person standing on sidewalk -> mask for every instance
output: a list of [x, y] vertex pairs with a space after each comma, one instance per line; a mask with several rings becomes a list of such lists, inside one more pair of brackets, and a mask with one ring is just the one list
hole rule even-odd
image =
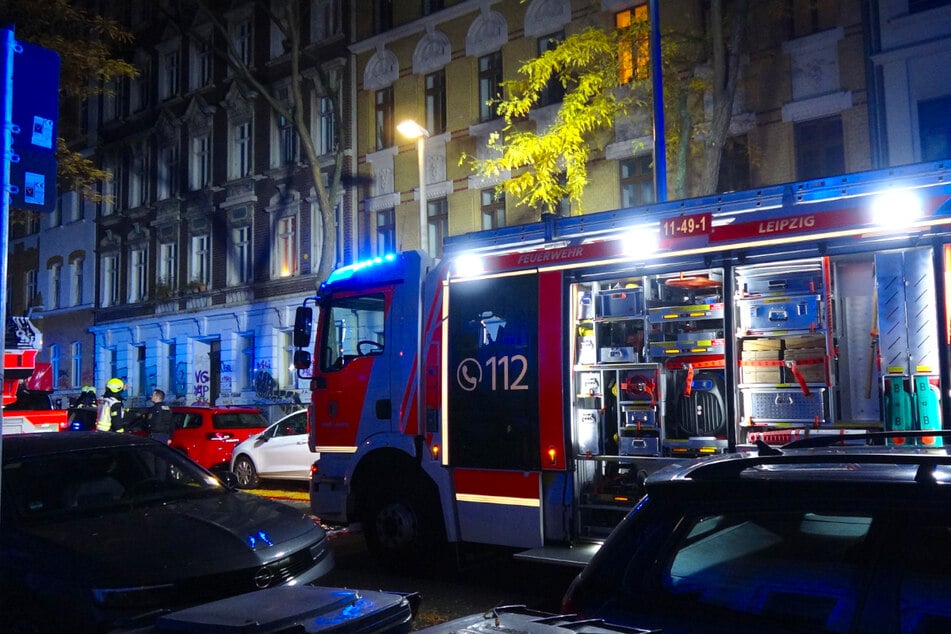
[[111, 378], [107, 383], [100, 402], [96, 422], [96, 430], [103, 431], [124, 432], [124, 417], [123, 402], [121, 393], [125, 388], [124, 382], [118, 378]]
[[154, 389], [151, 397], [152, 405], [148, 413], [147, 419], [150, 437], [168, 445], [171, 436], [172, 414], [171, 408], [165, 401], [165, 393], [162, 389]]

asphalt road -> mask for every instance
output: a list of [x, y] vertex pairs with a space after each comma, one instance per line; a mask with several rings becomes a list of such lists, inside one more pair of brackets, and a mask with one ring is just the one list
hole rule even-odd
[[[417, 629], [471, 614], [489, 611], [495, 606], [519, 604], [545, 611], [558, 611], [562, 594], [579, 569], [518, 561], [513, 558], [511, 551], [489, 548], [467, 549], [455, 566], [448, 566], [440, 572], [425, 576], [393, 573], [378, 566], [367, 551], [359, 524], [350, 527], [328, 526], [336, 560], [335, 570], [320, 580], [320, 585], [326, 586], [420, 593], [421, 607], [414, 624]], [[268, 483], [269, 488], [253, 492], [277, 499], [309, 512], [305, 483]]]

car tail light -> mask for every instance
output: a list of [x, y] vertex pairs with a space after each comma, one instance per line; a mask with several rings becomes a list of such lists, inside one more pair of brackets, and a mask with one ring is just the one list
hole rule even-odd
[[208, 440], [213, 441], [223, 441], [228, 442], [237, 440], [234, 435], [228, 432], [209, 432], [206, 436]]
[[310, 470], [310, 475], [312, 479], [315, 476], [319, 473], [319, 466], [316, 462], [311, 465]]

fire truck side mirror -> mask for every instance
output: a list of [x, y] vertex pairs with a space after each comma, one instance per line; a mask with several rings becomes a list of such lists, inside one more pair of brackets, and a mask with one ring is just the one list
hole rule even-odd
[[309, 370], [311, 366], [311, 355], [309, 351], [303, 350], [296, 350], [294, 353], [293, 361], [295, 369], [299, 371], [302, 370]]
[[299, 306], [296, 310], [293, 338], [293, 345], [297, 348], [307, 348], [310, 344], [312, 331], [313, 309], [308, 306]]

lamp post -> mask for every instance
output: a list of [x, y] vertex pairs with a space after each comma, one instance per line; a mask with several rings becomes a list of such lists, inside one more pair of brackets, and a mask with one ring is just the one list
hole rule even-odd
[[417, 154], [419, 185], [419, 196], [420, 250], [428, 252], [427, 211], [425, 173], [425, 139], [430, 136], [429, 131], [411, 119], [407, 119], [397, 124], [397, 130], [406, 137], [417, 141]]

